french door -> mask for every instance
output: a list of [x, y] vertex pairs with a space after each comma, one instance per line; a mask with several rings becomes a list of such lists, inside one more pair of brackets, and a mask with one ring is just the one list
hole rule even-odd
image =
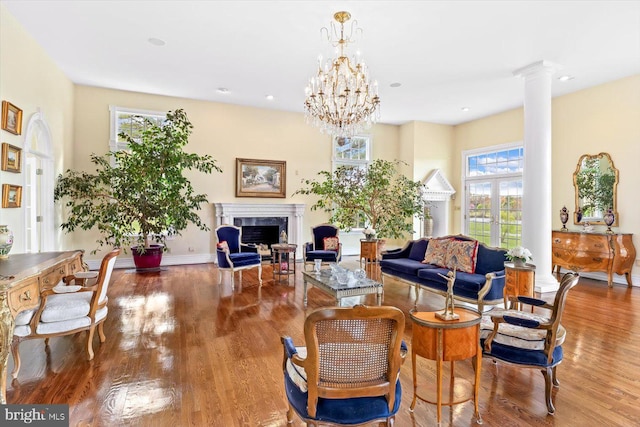
[[522, 178], [504, 178], [496, 177], [494, 178], [468, 179], [466, 183], [466, 195], [465, 234], [478, 240], [490, 246], [508, 248], [521, 245], [522, 217]]

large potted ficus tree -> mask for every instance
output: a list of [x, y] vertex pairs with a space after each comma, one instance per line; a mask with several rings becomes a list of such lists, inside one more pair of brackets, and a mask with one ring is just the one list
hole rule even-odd
[[425, 205], [423, 194], [424, 185], [417, 181], [413, 181], [400, 173], [398, 169], [400, 162], [377, 159], [366, 168], [342, 166], [332, 172], [319, 171], [320, 179], [302, 179], [303, 186], [295, 194], [315, 195], [319, 197], [317, 202], [311, 206], [312, 210], [321, 209], [331, 214], [330, 222], [349, 232], [360, 223], [360, 219], [364, 217], [367, 227], [374, 230], [378, 238], [405, 238], [406, 234], [413, 232], [413, 218], [423, 214]]
[[66, 219], [61, 225], [64, 232], [72, 232], [77, 228], [87, 230], [96, 229], [100, 233], [94, 253], [104, 245], [125, 248], [130, 245], [136, 266], [140, 269], [158, 268], [169, 236], [178, 235], [191, 223], [205, 231], [210, 229], [202, 221], [197, 212], [207, 200], [206, 195], [195, 193], [191, 183], [185, 176], [185, 171], [194, 169], [204, 173], [221, 170], [211, 156], [191, 154], [184, 151], [193, 127], [183, 109], [167, 112], [165, 121], [158, 125], [143, 117], [135, 118], [144, 128], [138, 141], [125, 133], [118, 135], [129, 144], [128, 149], [108, 152], [105, 156], [91, 155], [91, 161], [96, 167], [95, 174], [70, 170], [59, 176], [55, 186], [54, 200], [64, 202]]

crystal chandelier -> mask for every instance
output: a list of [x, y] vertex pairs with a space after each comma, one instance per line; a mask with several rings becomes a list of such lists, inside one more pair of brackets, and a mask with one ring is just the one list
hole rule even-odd
[[[341, 137], [348, 137], [358, 133], [378, 121], [380, 113], [378, 108], [380, 103], [377, 82], [370, 83], [369, 73], [365, 63], [355, 57], [350, 58], [346, 56], [345, 49], [347, 45], [353, 41], [353, 31], [357, 21], [352, 21], [350, 35], [345, 35], [344, 23], [351, 18], [350, 13], [343, 11], [334, 14], [334, 18], [340, 25], [339, 31], [332, 21], [330, 31], [326, 28], [322, 28], [321, 33], [326, 31], [327, 38], [332, 45], [337, 48], [337, 58], [328, 60], [323, 64], [321, 56], [318, 61], [319, 65], [317, 75], [313, 76], [305, 90], [306, 95], [305, 104], [305, 116], [306, 122], [318, 127], [322, 132]], [[357, 32], [362, 32], [358, 27]]]

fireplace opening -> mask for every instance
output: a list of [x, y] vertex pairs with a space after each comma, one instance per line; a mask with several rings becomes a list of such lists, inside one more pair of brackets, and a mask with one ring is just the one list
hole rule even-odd
[[240, 217], [234, 219], [234, 225], [242, 228], [242, 243], [261, 245], [267, 245], [268, 249], [260, 252], [263, 260], [270, 259], [271, 255], [271, 245], [279, 243], [280, 235], [283, 230], [289, 235], [288, 226], [288, 217]]

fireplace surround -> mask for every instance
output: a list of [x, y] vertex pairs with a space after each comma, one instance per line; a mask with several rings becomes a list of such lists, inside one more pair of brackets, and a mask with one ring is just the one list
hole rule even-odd
[[298, 245], [296, 255], [296, 259], [301, 258], [302, 248], [304, 241], [304, 236], [302, 230], [304, 215], [306, 204], [265, 204], [231, 203], [214, 203], [216, 226], [225, 225], [247, 226], [278, 225], [278, 235], [284, 229], [287, 234], [289, 243], [294, 243]]

